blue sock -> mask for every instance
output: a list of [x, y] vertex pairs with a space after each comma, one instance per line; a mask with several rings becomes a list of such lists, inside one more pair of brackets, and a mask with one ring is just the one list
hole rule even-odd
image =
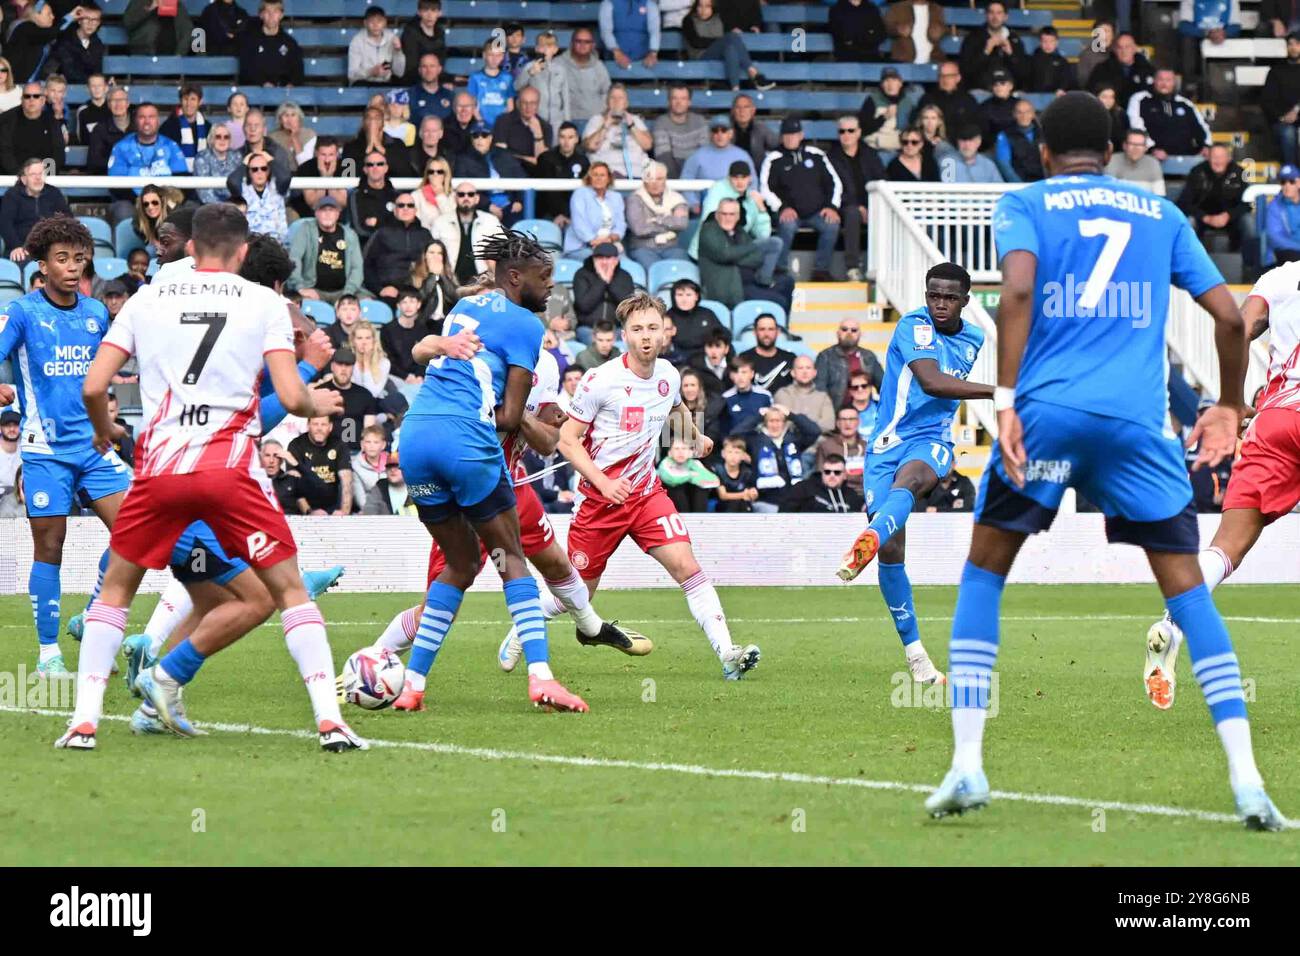
[[1228, 632], [1207, 588], [1203, 584], [1167, 600], [1166, 606], [1171, 616], [1185, 636], [1194, 674], [1201, 688], [1215, 724], [1230, 718], [1247, 718], [1246, 709], [1239, 666]]
[[515, 625], [527, 664], [545, 663], [549, 660], [545, 618], [541, 609], [539, 591], [536, 581], [529, 576], [505, 582], [504, 589], [507, 606]]
[[911, 585], [904, 564], [889, 564], [882, 562], [878, 564], [879, 589], [894, 620], [896, 629], [905, 648], [921, 639], [916, 619]]
[[915, 501], [914, 494], [905, 488], [893, 488], [879, 508], [868, 526], [878, 534], [879, 543], [882, 547], [895, 534], [903, 528], [913, 508]]
[[168, 653], [161, 662], [162, 668], [181, 685], [188, 684], [194, 677], [206, 658], [195, 649], [188, 637]]
[[952, 707], [987, 709], [992, 671], [998, 654], [1000, 619], [1000, 604], [1006, 577], [980, 568], [967, 561], [963, 569], [954, 617], [949, 653], [949, 683], [952, 688]]
[[61, 585], [60, 580], [60, 565], [33, 560], [29, 576], [29, 596], [39, 643], [44, 645], [57, 644], [60, 620]]
[[425, 607], [420, 619], [410, 658], [407, 667], [419, 675], [426, 676], [430, 670], [463, 600], [464, 592], [452, 586], [435, 580], [429, 585]]
[[89, 600], [88, 600], [86, 607], [88, 611], [91, 604], [98, 599], [102, 586], [105, 572], [109, 561], [109, 550], [107, 547], [101, 556], [98, 566], [97, 579]]

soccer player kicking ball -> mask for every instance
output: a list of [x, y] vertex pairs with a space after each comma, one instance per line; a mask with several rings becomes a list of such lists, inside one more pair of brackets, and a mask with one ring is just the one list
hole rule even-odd
[[735, 646], [716, 590], [694, 556], [687, 529], [656, 474], [656, 449], [671, 414], [690, 423], [685, 437], [701, 458], [712, 452], [712, 440], [698, 432], [692, 416], [680, 416], [680, 375], [672, 365], [658, 357], [664, 343], [664, 306], [657, 298], [641, 291], [621, 302], [616, 312], [628, 352], [587, 372], [573, 396], [567, 419], [560, 427], [559, 451], [583, 478], [578, 488], [582, 499], [568, 534], [568, 557], [594, 595], [609, 559], [627, 536], [659, 562], [685, 592], [689, 609], [719, 658], [726, 680], [739, 680], [759, 663], [761, 650], [755, 645]]
[[923, 684], [944, 683], [944, 676], [934, 666], [921, 642], [905, 560], [905, 525], [917, 498], [927, 495], [953, 467], [952, 420], [961, 400], [992, 398], [994, 387], [965, 381], [985, 340], [981, 329], [963, 320], [960, 313], [969, 301], [970, 277], [964, 269], [950, 262], [934, 266], [926, 275], [926, 306], [902, 316], [892, 336], [887, 354], [879, 420], [872, 437], [865, 479], [866, 505], [871, 521], [846, 555], [837, 575], [851, 582], [879, 554], [879, 589], [899, 633], [913, 680]]
[[536, 706], [552, 710], [587, 712], [586, 702], [560, 685], [549, 668], [547, 638], [537, 584], [528, 572], [523, 553], [516, 500], [498, 432], [511, 433], [520, 426], [541, 348], [543, 329], [535, 314], [544, 310], [552, 288], [552, 267], [549, 256], [530, 236], [512, 231], [481, 242], [475, 255], [496, 262], [495, 289], [460, 299], [447, 316], [439, 356], [423, 340], [413, 348], [413, 358], [428, 365], [425, 381], [402, 425], [401, 466], [420, 516], [445, 557], [446, 565], [429, 586], [406, 671], [406, 686], [395, 705], [405, 710], [421, 710], [427, 674], [480, 567], [480, 541], [497, 559], [507, 607], [520, 636], [529, 675], [529, 697]]
[[[29, 591], [39, 646], [38, 673], [47, 676], [68, 673], [58, 643], [61, 595], [60, 572], [68, 515], [75, 497], [83, 496], [103, 523], [111, 529], [131, 480], [127, 467], [109, 445], [101, 451], [92, 446], [93, 428], [81, 399], [82, 383], [109, 324], [107, 309], [100, 302], [79, 294], [78, 285], [93, 252], [93, 239], [84, 225], [68, 215], [57, 215], [38, 222], [29, 233], [25, 248], [46, 279], [44, 287], [0, 308], [0, 361], [12, 357], [18, 388], [0, 383], [0, 408], [17, 400], [23, 417], [21, 449], [24, 493], [33, 541], [34, 558], [29, 577]], [[110, 554], [107, 548], [100, 559], [97, 593]]]
[[1168, 200], [1102, 173], [1111, 153], [1109, 114], [1093, 95], [1074, 91], [1056, 99], [1042, 115], [1042, 155], [1051, 178], [1001, 196], [994, 216], [995, 240], [1002, 259], [1002, 296], [999, 313], [997, 409], [1000, 447], [983, 476], [968, 560], [963, 570], [952, 629], [949, 659], [955, 750], [951, 769], [924, 806], [934, 817], [984, 807], [991, 796], [982, 766], [982, 743], [992, 672], [998, 654], [1000, 605], [1007, 575], [1027, 535], [1049, 529], [1066, 486], [1075, 487], [1104, 512], [1108, 540], [1143, 547], [1173, 620], [1186, 637], [1192, 664], [1226, 754], [1238, 815], [1251, 829], [1280, 830], [1286, 823], [1267, 795], [1254, 759], [1238, 663], [1228, 632], [1210, 597], [1197, 562], [1198, 530], [1182, 448], [1168, 423], [1166, 326], [1170, 283], [1188, 291], [1214, 318], [1221, 377], [1219, 403], [1202, 414], [1190, 438], [1200, 446], [1194, 467], [1212, 466], [1234, 450], [1240, 420], [1247, 344], [1243, 320], [1219, 274], [1181, 212]]
[[[1243, 318], [1253, 340], [1270, 330], [1268, 382], [1243, 439], [1240, 459], [1236, 462], [1224, 495], [1221, 520], [1210, 547], [1200, 552], [1198, 560], [1207, 588], [1211, 591], [1234, 571], [1253, 547], [1265, 527], [1300, 504], [1300, 340], [1300, 262], [1290, 262], [1266, 273], [1253, 287], [1243, 307]], [[1172, 708], [1176, 687], [1175, 665], [1184, 634], [1168, 614], [1149, 629], [1147, 637], [1147, 659], [1142, 678], [1150, 702], [1160, 710]]]
[[[236, 275], [247, 248], [248, 222], [234, 205], [218, 204], [202, 207], [194, 217], [195, 272], [153, 283], [124, 306], [88, 372], [83, 392], [98, 448], [106, 447], [122, 430], [107, 417], [107, 390], [112, 377], [132, 355], [137, 356], [146, 424], [137, 443], [136, 481], [115, 523], [103, 588], [86, 616], [74, 713], [69, 729], [54, 745], [60, 748], [93, 749], [113, 658], [121, 643], [130, 603], [147, 568], [165, 568], [175, 542], [192, 522], [205, 521], [226, 551], [251, 565], [281, 611], [286, 642], [307, 687], [322, 749], [338, 752], [368, 747], [343, 723], [334, 691], [333, 663], [322, 617], [304, 587], [297, 567], [295, 543], [257, 456], [259, 382], [264, 364], [287, 411], [305, 416], [313, 412], [313, 401], [296, 368], [293, 333], [288, 309], [279, 295]], [[245, 629], [243, 602], [230, 602], [207, 613], [193, 634], [135, 682], [168, 728], [185, 736], [193, 733], [180, 702], [181, 688], [192, 679], [207, 657], [229, 643], [228, 633]]]

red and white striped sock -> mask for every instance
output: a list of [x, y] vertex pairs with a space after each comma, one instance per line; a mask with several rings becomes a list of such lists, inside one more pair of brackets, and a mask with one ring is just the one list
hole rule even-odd
[[681, 584], [689, 608], [693, 616], [706, 635], [715, 653], [720, 657], [734, 646], [724, 612], [714, 586], [704, 571], [700, 570]]
[[282, 624], [288, 649], [297, 664], [307, 689], [318, 727], [324, 720], [339, 724], [344, 723], [339, 708], [332, 657], [322, 616], [314, 602], [308, 603], [284, 610], [281, 615]]
[[184, 585], [173, 578], [166, 587], [153, 611], [144, 632], [150, 639], [150, 656], [157, 656], [164, 644], [173, 631], [188, 615], [193, 607], [193, 603]]
[[587, 587], [576, 571], [571, 568], [568, 577], [558, 580], [546, 580], [547, 589], [551, 593], [542, 595], [542, 609], [548, 620], [556, 616], [552, 611], [558, 601], [560, 612], [567, 611], [573, 618], [582, 634], [589, 637], [593, 637], [600, 633], [604, 622], [591, 605]]
[[76, 699], [72, 723], [73, 728], [85, 723], [97, 725], [102, 715], [104, 695], [110, 678], [114, 659], [122, 642], [129, 609], [106, 606], [95, 600], [85, 614], [85, 623], [78, 668]]
[[1226, 577], [1230, 576], [1234, 569], [1232, 563], [1222, 549], [1213, 546], [1199, 552], [1198, 559], [1207, 589], [1212, 592]]
[[412, 646], [417, 630], [422, 608], [417, 606], [402, 611], [392, 619], [374, 646], [386, 649], [396, 654], [403, 654]]

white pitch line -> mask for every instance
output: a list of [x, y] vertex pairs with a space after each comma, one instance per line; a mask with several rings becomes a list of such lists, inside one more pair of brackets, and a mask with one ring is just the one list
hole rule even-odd
[[[492, 761], [517, 761], [589, 768], [634, 770], [721, 779], [739, 779], [923, 794], [933, 793], [936, 788], [929, 785], [835, 777], [797, 772], [714, 768], [701, 765], [642, 761], [535, 753], [427, 742], [382, 740], [366, 737], [372, 747], [411, 750]], [[1106, 810], [1217, 823], [1240, 823], [1232, 814], [1151, 804], [1137, 804], [1107, 800], [1094, 800], [1062, 795], [991, 791], [991, 797], [1001, 800], [1044, 805]], [[312, 731], [266, 728], [251, 725], [210, 722], [194, 722], [198, 727], [215, 732], [314, 740], [319, 736]], [[0, 706], [1, 713], [68, 718], [73, 712]], [[130, 717], [106, 714], [103, 720], [127, 722]], [[1287, 821], [1286, 829], [1300, 829], [1300, 821]]]

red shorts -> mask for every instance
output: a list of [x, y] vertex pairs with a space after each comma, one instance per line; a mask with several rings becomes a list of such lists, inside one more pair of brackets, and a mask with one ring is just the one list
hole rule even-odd
[[268, 477], [259, 469], [254, 473], [220, 469], [180, 475], [171, 474], [137, 479], [128, 492], [112, 528], [110, 548], [138, 566], [159, 570], [168, 566], [173, 546], [187, 526], [199, 520], [208, 524], [227, 553], [261, 569], [296, 556], [296, 545]]
[[[540, 500], [531, 485], [521, 485], [514, 488], [521, 531], [521, 540], [524, 556], [530, 558], [544, 550], [555, 540], [554, 532]], [[445, 557], [435, 541], [431, 546], [426, 586], [433, 581], [446, 566]], [[479, 571], [481, 572], [487, 561], [487, 551], [480, 541], [480, 558]]]
[[568, 552], [571, 563], [583, 579], [590, 580], [602, 576], [609, 559], [626, 537], [630, 537], [643, 551], [668, 544], [680, 542], [690, 543], [690, 538], [682, 519], [662, 486], [649, 495], [629, 499], [621, 505], [610, 505], [585, 498], [571, 524], [568, 536]]
[[1222, 504], [1222, 510], [1239, 509], [1257, 509], [1269, 523], [1292, 510], [1300, 500], [1300, 413], [1290, 409], [1266, 408], [1253, 418], [1242, 445], [1241, 456], [1234, 465]]

